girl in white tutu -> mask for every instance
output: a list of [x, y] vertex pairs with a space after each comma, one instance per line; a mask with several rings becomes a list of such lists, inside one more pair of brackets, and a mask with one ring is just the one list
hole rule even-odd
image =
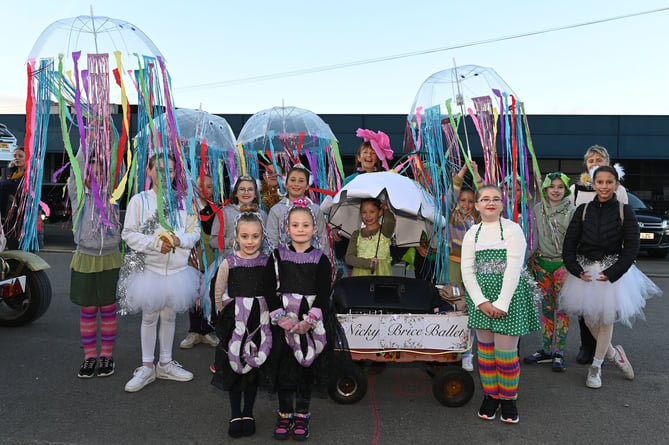
[[597, 195], [591, 202], [578, 206], [567, 230], [563, 248], [564, 265], [571, 274], [566, 278], [559, 299], [559, 306], [563, 311], [584, 317], [587, 326], [597, 341], [593, 362], [588, 372], [586, 387], [601, 388], [601, 367], [605, 356], [619, 368], [630, 381], [634, 378], [634, 371], [622, 347], [611, 345], [614, 322], [622, 322], [629, 326], [636, 316], [642, 317], [646, 299], [661, 294], [661, 290], [633, 264], [639, 249], [639, 227], [633, 211], [629, 206], [618, 201], [615, 194], [619, 184], [619, 174], [612, 166], [600, 166], [593, 173], [593, 184]]
[[[176, 313], [186, 311], [200, 295], [202, 281], [199, 270], [187, 265], [190, 251], [200, 239], [200, 230], [196, 211], [190, 211], [185, 201], [168, 204], [169, 189], [175, 178], [175, 163], [173, 157], [169, 157], [167, 169], [162, 158], [159, 169], [154, 155], [148, 162], [148, 172], [152, 185], [151, 189], [137, 194], [131, 198], [126, 213], [122, 237], [129, 249], [121, 270], [118, 288], [119, 301], [124, 312], [142, 312], [141, 338], [142, 366], [136, 369], [133, 377], [125, 386], [126, 392], [137, 392], [156, 378], [188, 382], [194, 375], [180, 366], [172, 357]], [[154, 369], [154, 353], [157, 336], [160, 350], [159, 362]], [[168, 231], [163, 227], [167, 222], [174, 227]], [[159, 180], [163, 187], [159, 188]]]

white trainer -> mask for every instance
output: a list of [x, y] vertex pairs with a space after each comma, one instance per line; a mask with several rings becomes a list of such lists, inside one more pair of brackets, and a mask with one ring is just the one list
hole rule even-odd
[[185, 349], [189, 349], [191, 348], [202, 341], [201, 335], [197, 333], [191, 332], [189, 332], [185, 338], [180, 343], [180, 348]]
[[602, 387], [601, 376], [601, 368], [596, 366], [590, 366], [588, 370], [588, 375], [586, 381], [586, 386], [590, 388], [596, 389]]
[[626, 355], [624, 350], [621, 345], [617, 345], [612, 348], [616, 351], [614, 357], [608, 359], [617, 367], [622, 371], [626, 379], [630, 380], [634, 380], [634, 371]]
[[185, 382], [192, 380], [194, 376], [191, 372], [186, 370], [176, 361], [172, 360], [172, 361], [165, 365], [157, 364], [156, 369], [156, 377], [160, 379], [172, 380], [176, 381]]
[[470, 372], [474, 370], [473, 363], [473, 353], [469, 352], [462, 355], [462, 369], [463, 369]]
[[213, 347], [214, 347], [218, 346], [219, 342], [218, 338], [214, 332], [210, 332], [209, 334], [203, 335], [200, 336], [200, 341], [205, 344], [207, 344]]
[[136, 392], [140, 390], [149, 384], [155, 381], [156, 377], [156, 373], [154, 367], [142, 366], [136, 368], [131, 379], [126, 383], [125, 388], [125, 392]]

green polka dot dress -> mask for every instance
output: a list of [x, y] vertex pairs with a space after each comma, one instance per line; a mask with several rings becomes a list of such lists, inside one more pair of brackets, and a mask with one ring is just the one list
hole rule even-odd
[[[468, 293], [466, 295], [469, 317], [468, 326], [471, 328], [489, 330], [493, 332], [513, 336], [520, 336], [533, 331], [539, 330], [540, 326], [539, 318], [525, 274], [521, 274], [518, 285], [513, 295], [506, 315], [498, 319], [491, 319], [480, 310], [476, 308]], [[490, 302], [495, 302], [498, 298], [502, 288], [504, 272], [506, 267], [507, 253], [506, 249], [482, 249], [475, 252], [476, 272], [476, 278], [483, 294]], [[477, 242], [482, 224], [476, 232], [475, 239]], [[500, 238], [504, 240], [503, 231]], [[500, 231], [502, 229], [500, 221]]]

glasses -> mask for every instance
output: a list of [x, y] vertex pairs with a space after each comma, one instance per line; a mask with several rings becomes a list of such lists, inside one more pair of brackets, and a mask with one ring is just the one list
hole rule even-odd
[[498, 197], [494, 197], [496, 198], [480, 198], [478, 202], [483, 204], [486, 205], [490, 203], [497, 205], [501, 203], [502, 201], [502, 199]]

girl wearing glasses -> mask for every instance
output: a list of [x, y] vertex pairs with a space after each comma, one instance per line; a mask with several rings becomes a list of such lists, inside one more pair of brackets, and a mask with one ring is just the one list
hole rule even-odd
[[475, 225], [465, 234], [462, 245], [461, 264], [462, 276], [466, 292], [470, 328], [476, 329], [479, 373], [484, 394], [484, 399], [477, 416], [487, 421], [496, 418], [497, 409], [501, 404], [501, 421], [515, 425], [519, 420], [516, 403], [520, 372], [520, 367], [517, 349], [519, 336], [539, 329], [539, 319], [534, 304], [527, 273], [522, 274], [526, 247], [524, 233], [518, 224], [502, 217], [502, 191], [496, 186], [482, 185], [477, 192], [475, 206], [481, 217], [481, 223]]

